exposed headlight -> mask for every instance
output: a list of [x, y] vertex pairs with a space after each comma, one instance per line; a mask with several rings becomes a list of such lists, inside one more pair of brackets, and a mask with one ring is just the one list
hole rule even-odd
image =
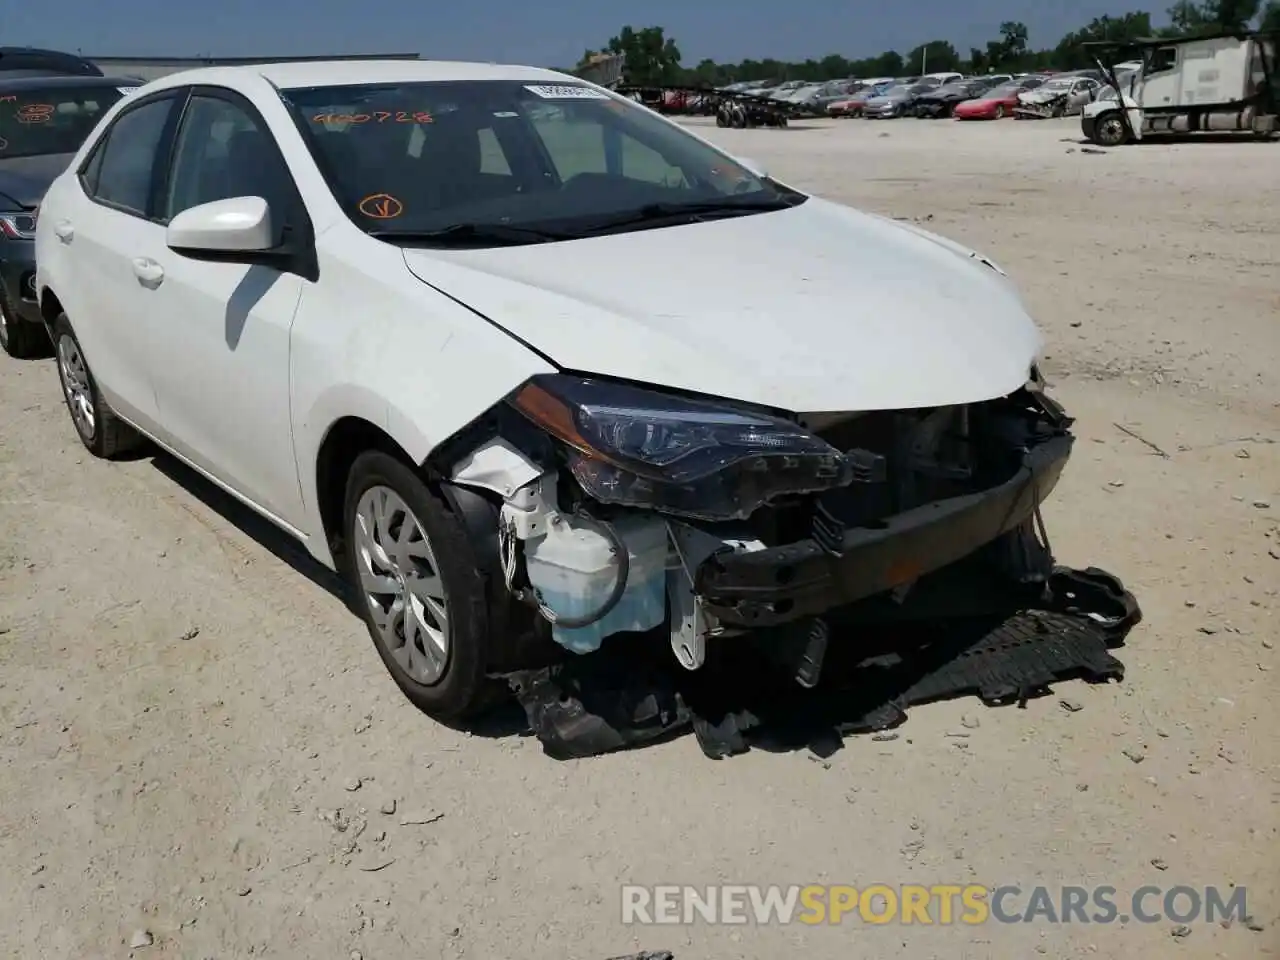
[[11, 239], [17, 239], [34, 240], [37, 218], [35, 214], [23, 213], [0, 213], [0, 233]]
[[839, 450], [790, 421], [713, 402], [689, 400], [631, 386], [569, 375], [548, 375], [533, 378], [509, 398], [514, 407], [568, 448], [569, 467], [586, 493], [599, 502], [655, 509], [682, 516], [712, 521], [745, 519], [766, 502], [784, 495], [808, 493], [847, 485], [853, 478], [853, 466]]

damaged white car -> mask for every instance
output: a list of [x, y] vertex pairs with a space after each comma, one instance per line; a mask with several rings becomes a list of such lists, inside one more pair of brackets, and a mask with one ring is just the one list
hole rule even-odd
[[110, 111], [45, 197], [37, 228], [38, 290], [71, 420], [87, 449], [110, 458], [148, 437], [301, 541], [316, 559], [340, 571], [392, 677], [413, 702], [442, 721], [465, 717], [484, 703], [493, 678], [540, 647], [586, 655], [619, 634], [644, 634], [690, 671], [703, 665], [709, 644], [776, 638], [802, 685], [817, 682], [831, 614], [871, 598], [899, 604], [923, 578], [984, 556], [988, 581], [1044, 576], [1048, 554], [1035, 522], [1071, 451], [1070, 421], [1045, 393], [1035, 365], [1042, 339], [1010, 281], [994, 263], [939, 236], [803, 194], [635, 103], [563, 74], [530, 68], [406, 61], [274, 64], [190, 71], [149, 83]]

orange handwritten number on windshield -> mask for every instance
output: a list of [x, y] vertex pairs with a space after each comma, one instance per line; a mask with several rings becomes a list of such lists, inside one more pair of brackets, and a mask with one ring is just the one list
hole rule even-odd
[[369, 123], [371, 120], [380, 123], [391, 121], [397, 123], [420, 124], [428, 124], [434, 122], [431, 113], [424, 111], [411, 112], [405, 111], [375, 111], [370, 114], [352, 114], [330, 113], [318, 114], [312, 117], [312, 123], [327, 124], [356, 125]]
[[44, 123], [50, 120], [55, 108], [53, 104], [34, 103], [22, 105], [15, 114], [19, 123], [28, 124]]

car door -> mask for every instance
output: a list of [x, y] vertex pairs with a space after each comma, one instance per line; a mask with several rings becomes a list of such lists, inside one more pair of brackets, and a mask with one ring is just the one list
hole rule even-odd
[[177, 89], [142, 99], [119, 113], [88, 155], [77, 175], [83, 194], [57, 208], [54, 230], [58, 252], [73, 283], [60, 285], [57, 292], [105, 399], [119, 415], [148, 433], [158, 434], [158, 409], [152, 377], [156, 356], [143, 314], [142, 281], [133, 262], [134, 251], [164, 231], [151, 219], [159, 164], [155, 160], [165, 152], [182, 94]]
[[[162, 232], [153, 242], [138, 247], [134, 254], [148, 265], [156, 280], [147, 292], [149, 332], [158, 361], [154, 377], [160, 422], [172, 448], [220, 483], [277, 520], [296, 527], [302, 521], [301, 490], [293, 451], [289, 386], [289, 333], [305, 283], [300, 275], [263, 263], [176, 253], [167, 247]], [[286, 230], [311, 236], [304, 206], [269, 127], [248, 100], [225, 88], [194, 88], [175, 134], [170, 168], [159, 190], [158, 215], [163, 224], [193, 206], [233, 197], [260, 196], [267, 200], [274, 223]]]
[[1073, 110], [1081, 108], [1093, 99], [1097, 86], [1095, 82], [1089, 79], [1080, 79], [1073, 86], [1070, 98], [1070, 105]]

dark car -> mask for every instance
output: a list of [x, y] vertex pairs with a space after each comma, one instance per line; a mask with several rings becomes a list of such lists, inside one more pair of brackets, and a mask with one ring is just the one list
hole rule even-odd
[[917, 116], [927, 118], [950, 118], [956, 105], [961, 102], [978, 97], [995, 85], [997, 81], [993, 79], [978, 78], [951, 82], [924, 93], [916, 98], [915, 111]]
[[65, 169], [72, 158], [109, 107], [143, 82], [137, 79], [84, 76], [44, 76], [13, 79], [0, 72], [0, 346], [13, 357], [33, 356], [47, 348], [47, 336], [40, 316], [34, 288], [35, 266], [34, 238], [38, 207], [49, 184]]
[[82, 57], [66, 52], [27, 47], [0, 47], [0, 79], [56, 75], [103, 77], [103, 73], [94, 63]]

